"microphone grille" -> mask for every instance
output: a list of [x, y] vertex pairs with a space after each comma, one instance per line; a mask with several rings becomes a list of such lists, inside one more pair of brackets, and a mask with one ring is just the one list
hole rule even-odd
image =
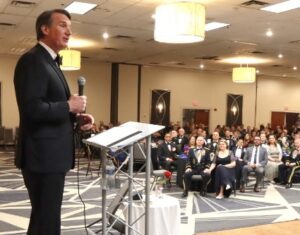
[[78, 79], [78, 85], [80, 86], [84, 86], [86, 82], [86, 79], [84, 77], [80, 76]]

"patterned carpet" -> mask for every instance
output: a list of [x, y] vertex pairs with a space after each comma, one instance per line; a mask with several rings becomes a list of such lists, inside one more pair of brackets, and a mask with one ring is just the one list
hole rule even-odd
[[[203, 232], [214, 231], [280, 222], [300, 219], [300, 185], [296, 183], [292, 189], [286, 189], [280, 185], [266, 184], [260, 193], [253, 193], [253, 186], [250, 181], [246, 193], [242, 194], [238, 192], [235, 198], [233, 195], [230, 199], [216, 200], [214, 194], [208, 194], [207, 197], [200, 197], [197, 192], [190, 193], [186, 199], [181, 199], [182, 190], [173, 184], [170, 190], [165, 188], [163, 192], [180, 200], [181, 214], [181, 235], [190, 235]], [[78, 182], [77, 173], [79, 177], [80, 194], [85, 203], [86, 219], [86, 223], [89, 224], [101, 218], [101, 195], [100, 180], [96, 173], [86, 175], [86, 168], [87, 164], [86, 160], [80, 160], [79, 172], [76, 168], [67, 174], [62, 213], [62, 235], [81, 235], [88, 234], [84, 228], [83, 205], [79, 197], [77, 188]], [[19, 234], [25, 234], [29, 222], [30, 206], [27, 194], [20, 171], [13, 166], [13, 152], [0, 152], [0, 235]], [[112, 191], [108, 196], [108, 202], [114, 198], [116, 191]], [[94, 161], [94, 167], [97, 167], [98, 162]], [[92, 226], [94, 231], [100, 228]]]

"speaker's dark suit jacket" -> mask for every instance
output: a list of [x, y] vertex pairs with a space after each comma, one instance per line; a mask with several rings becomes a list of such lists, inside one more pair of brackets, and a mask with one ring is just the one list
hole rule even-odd
[[22, 56], [18, 62], [15, 71], [14, 81], [16, 94], [20, 117], [19, 136], [16, 154], [15, 163], [18, 168], [24, 168], [34, 172], [48, 173], [53, 172], [65, 172], [72, 168], [74, 163], [73, 123], [75, 119], [74, 115], [69, 113], [69, 107], [67, 102], [70, 96], [70, 92], [64, 76], [47, 50], [39, 44], [38, 44]]

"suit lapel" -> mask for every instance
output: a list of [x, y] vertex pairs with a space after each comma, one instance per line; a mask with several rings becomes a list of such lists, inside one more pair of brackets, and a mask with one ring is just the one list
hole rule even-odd
[[48, 57], [47, 59], [51, 65], [53, 69], [54, 69], [62, 83], [65, 89], [66, 95], [68, 99], [70, 96], [70, 91], [67, 83], [65, 79], [64, 75], [61, 70], [57, 65], [54, 60], [53, 61], [51, 57], [50, 56], [50, 61]]
[[64, 75], [61, 70], [57, 65], [55, 61], [54, 61], [50, 55], [46, 50], [44, 47], [39, 44], [37, 44], [37, 47], [41, 49], [39, 50], [44, 54], [47, 61], [51, 66], [58, 76], [58, 77], [62, 84], [65, 90], [66, 95], [67, 99], [69, 98], [71, 94], [67, 83], [65, 79]]

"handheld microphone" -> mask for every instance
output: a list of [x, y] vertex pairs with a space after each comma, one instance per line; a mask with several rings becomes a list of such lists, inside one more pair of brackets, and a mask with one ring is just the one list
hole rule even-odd
[[81, 96], [83, 95], [84, 85], [85, 87], [86, 79], [83, 77], [81, 76], [79, 77], [77, 83], [78, 81], [78, 95]]

